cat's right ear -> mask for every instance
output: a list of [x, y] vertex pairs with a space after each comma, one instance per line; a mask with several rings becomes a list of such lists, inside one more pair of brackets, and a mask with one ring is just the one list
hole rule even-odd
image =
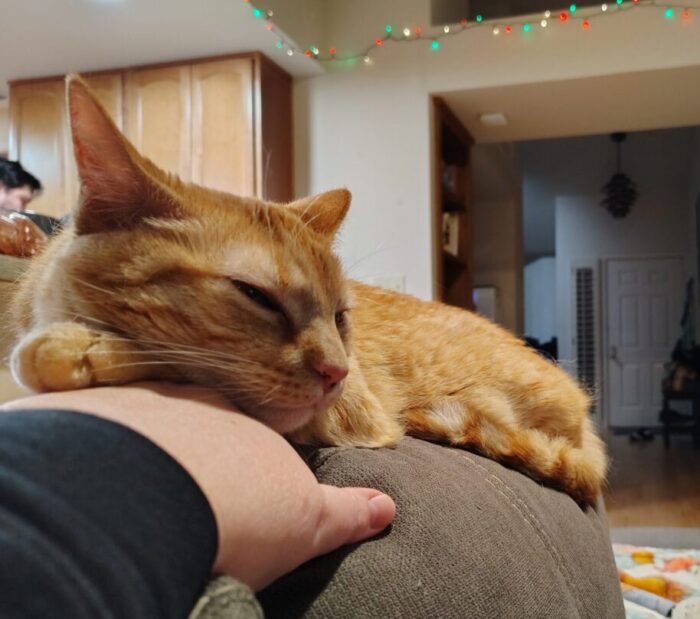
[[75, 220], [75, 229], [78, 234], [88, 234], [132, 227], [144, 218], [168, 216], [176, 207], [175, 202], [165, 186], [154, 177], [153, 171], [166, 176], [149, 162], [143, 159], [123, 136], [82, 79], [74, 74], [67, 77], [67, 100], [72, 138], [76, 162], [81, 183], [80, 201]]

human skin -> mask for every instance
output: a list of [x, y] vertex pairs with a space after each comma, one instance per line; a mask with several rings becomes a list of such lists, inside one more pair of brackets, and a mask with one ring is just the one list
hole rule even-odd
[[395, 518], [395, 506], [392, 499], [377, 490], [362, 488], [340, 488], [319, 484], [307, 466], [285, 439], [256, 420], [232, 410], [215, 392], [198, 387], [157, 383], [142, 383], [123, 386], [34, 395], [0, 406], [0, 411], [36, 408], [65, 409], [98, 416], [124, 425], [154, 442], [184, 467], [203, 491], [213, 510], [219, 533], [219, 545], [213, 571], [232, 575], [257, 591], [308, 560], [331, 551], [345, 544], [357, 542], [379, 533]]
[[31, 187], [27, 185], [11, 188], [6, 187], [0, 183], [0, 211], [6, 211], [10, 212], [17, 211], [24, 211], [33, 197], [33, 191]]

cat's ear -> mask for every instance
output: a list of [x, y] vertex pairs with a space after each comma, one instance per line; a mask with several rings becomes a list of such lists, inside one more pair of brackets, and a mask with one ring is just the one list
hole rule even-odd
[[346, 189], [338, 189], [297, 200], [287, 206], [295, 211], [306, 225], [317, 233], [331, 240], [341, 225], [348, 211], [351, 201], [351, 193]]
[[175, 206], [172, 196], [154, 174], [167, 176], [146, 160], [142, 158], [123, 136], [82, 79], [74, 74], [67, 77], [67, 102], [74, 153], [81, 184], [80, 202], [75, 219], [76, 233], [83, 234], [128, 228], [145, 218], [166, 216], [174, 210]]

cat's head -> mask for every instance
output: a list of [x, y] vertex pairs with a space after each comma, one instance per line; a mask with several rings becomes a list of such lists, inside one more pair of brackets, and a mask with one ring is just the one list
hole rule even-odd
[[340, 189], [285, 205], [243, 198], [183, 183], [138, 154], [117, 129], [82, 81], [76, 77], [68, 78], [68, 102], [72, 136], [81, 185], [80, 203], [75, 215], [73, 239], [62, 261], [67, 282], [65, 296], [77, 319], [137, 341], [142, 348], [145, 364], [160, 359], [173, 377], [217, 388], [245, 412], [283, 433], [296, 429], [335, 403], [348, 370], [349, 335], [348, 292], [340, 264], [330, 245], [350, 205], [350, 192]]

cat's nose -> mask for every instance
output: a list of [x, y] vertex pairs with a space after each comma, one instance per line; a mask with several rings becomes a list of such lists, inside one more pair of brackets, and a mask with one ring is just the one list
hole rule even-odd
[[339, 382], [343, 380], [348, 375], [348, 370], [347, 366], [341, 366], [321, 361], [314, 364], [314, 369], [321, 379], [323, 387], [324, 394], [326, 394], [333, 390]]

